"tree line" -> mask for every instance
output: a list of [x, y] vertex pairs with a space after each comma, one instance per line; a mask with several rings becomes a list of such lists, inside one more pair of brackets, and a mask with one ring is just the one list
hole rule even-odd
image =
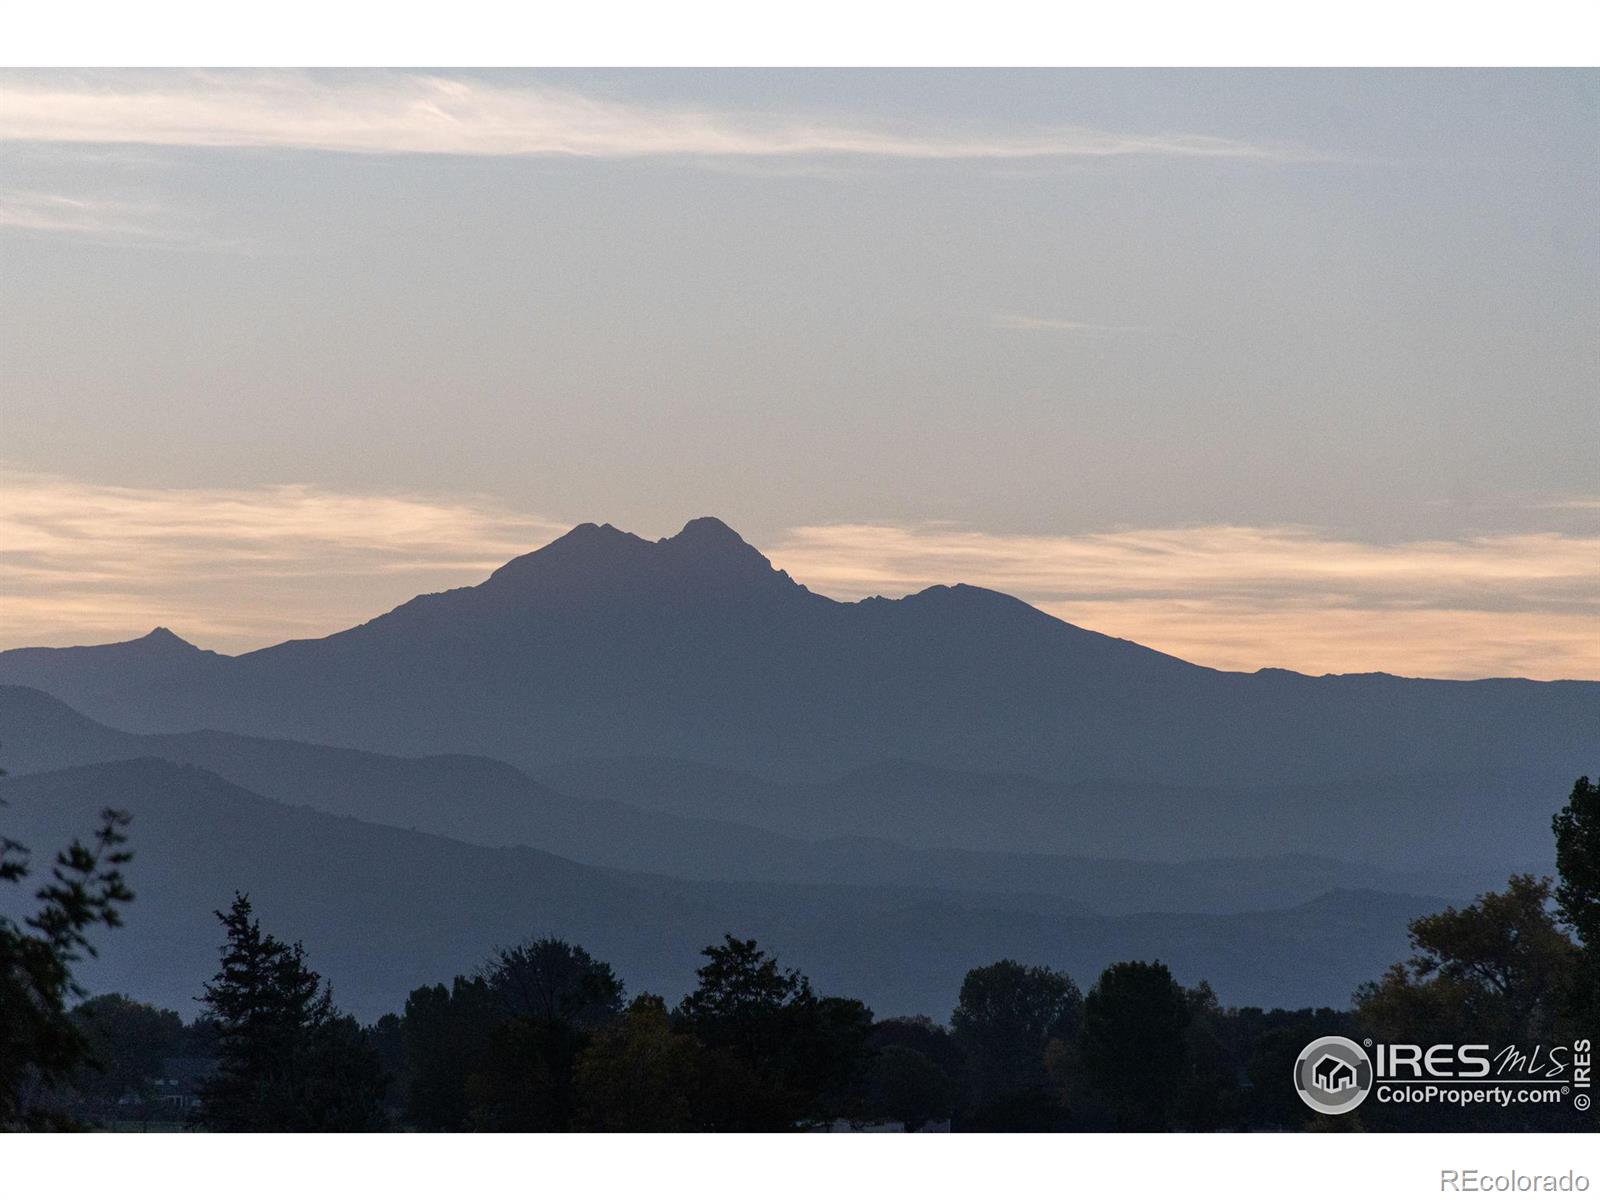
[[[1334, 1033], [1386, 1042], [1552, 1045], [1600, 1031], [1600, 786], [1582, 778], [1554, 820], [1558, 880], [1513, 875], [1504, 890], [1410, 923], [1411, 958], [1357, 989], [1349, 1010], [1225, 1007], [1204, 980], [1186, 987], [1160, 962], [1113, 963], [1085, 991], [1053, 968], [1002, 960], [967, 972], [949, 1018], [877, 1017], [858, 999], [818, 994], [806, 976], [754, 942], [730, 935], [703, 950], [694, 989], [674, 1005], [649, 992], [630, 996], [612, 966], [555, 936], [497, 949], [477, 971], [412, 990], [402, 1009], [365, 1026], [340, 1011], [301, 947], [262, 930], [246, 895], [217, 915], [224, 932], [217, 974], [204, 986], [202, 1015], [193, 1021], [122, 996], [81, 997], [69, 971], [94, 924], [114, 925], [130, 897], [120, 875], [124, 815], [109, 813], [97, 837], [60, 855], [36, 916], [24, 925], [0, 923], [0, 1127], [125, 1126], [154, 1118], [210, 1130], [753, 1131], [890, 1127], [1012, 1131], [1595, 1128], [1594, 1118], [1564, 1106], [1450, 1108], [1368, 1105], [1343, 1117], [1319, 1117], [1301, 1103], [1289, 1081], [1298, 1053], [1313, 1038]], [[206, 1065], [188, 1108], [164, 1112], [159, 1082], [171, 1062]], [[26, 868], [14, 843], [4, 843], [0, 878], [18, 881]]]

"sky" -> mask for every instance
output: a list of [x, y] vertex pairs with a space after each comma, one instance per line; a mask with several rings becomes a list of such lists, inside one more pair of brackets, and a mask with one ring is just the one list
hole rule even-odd
[[1600, 679], [1600, 73], [1543, 71], [1057, 71], [0, 72], [0, 646], [114, 641], [164, 624], [199, 644], [231, 652], [353, 625], [422, 591], [478, 581], [500, 562], [588, 519], [662, 537], [697, 515], [718, 515], [812, 589], [845, 599], [962, 581], [1005, 589], [1071, 621], [1217, 667]]

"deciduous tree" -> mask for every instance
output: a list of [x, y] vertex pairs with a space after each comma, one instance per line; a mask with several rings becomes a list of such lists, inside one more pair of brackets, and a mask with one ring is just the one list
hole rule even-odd
[[[952, 1031], [969, 1056], [973, 1091], [970, 1122], [991, 1128], [1001, 1106], [1007, 1114], [1015, 1114], [1028, 1096], [1026, 1106], [1036, 1111], [1027, 1119], [1031, 1127], [1056, 1127], [1065, 1117], [1058, 1104], [1047, 1091], [1046, 1047], [1054, 1040], [1069, 1041], [1077, 1037], [1083, 1014], [1083, 997], [1069, 976], [1043, 966], [1026, 966], [1011, 960], [1002, 960], [966, 973], [951, 1020]], [[994, 1108], [996, 1116], [983, 1115]]]
[[[56, 856], [49, 881], [36, 894], [40, 908], [20, 924], [0, 914], [0, 1055], [0, 1130], [66, 1127], [70, 1124], [48, 1097], [91, 1059], [88, 1044], [67, 1011], [71, 1001], [84, 993], [73, 979], [73, 965], [97, 952], [88, 934], [95, 926], [114, 928], [121, 924], [123, 907], [134, 898], [121, 871], [132, 855], [125, 848], [129, 815], [110, 807], [102, 812], [100, 825], [88, 842], [75, 840]], [[28, 848], [9, 838], [0, 836], [0, 884], [21, 884], [31, 873]]]
[[1117, 1128], [1132, 1131], [1160, 1131], [1170, 1127], [1180, 1083], [1187, 1077], [1189, 1048], [1186, 1037], [1192, 1016], [1189, 1000], [1165, 966], [1159, 962], [1122, 962], [1105, 969], [1085, 1001], [1081, 1053], [1088, 1084], [1107, 1105]]

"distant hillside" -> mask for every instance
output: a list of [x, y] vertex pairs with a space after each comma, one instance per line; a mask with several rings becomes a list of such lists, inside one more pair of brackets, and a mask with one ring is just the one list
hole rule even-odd
[[[1288, 910], [1227, 916], [1098, 916], [1063, 901], [1023, 908], [1005, 896], [942, 893], [928, 889], [688, 882], [592, 867], [528, 849], [492, 849], [270, 802], [200, 770], [144, 758], [6, 780], [6, 831], [42, 852], [89, 828], [102, 804], [133, 811], [131, 882], [137, 894], [125, 928], [97, 935], [103, 955], [82, 965], [81, 977], [92, 990], [118, 990], [187, 1011], [214, 968], [219, 931], [210, 914], [239, 889], [250, 893], [267, 928], [304, 942], [313, 963], [334, 983], [338, 1000], [366, 1018], [400, 1005], [410, 988], [472, 968], [497, 944], [551, 931], [576, 940], [615, 965], [633, 987], [679, 996], [690, 984], [698, 950], [727, 931], [756, 936], [809, 973], [821, 989], [861, 996], [880, 1013], [948, 1013], [965, 969], [1005, 956], [1055, 965], [1086, 981], [1112, 959], [1160, 957], [1184, 980], [1209, 979], [1227, 1002], [1294, 1005], [1343, 1003], [1353, 987], [1405, 953], [1405, 920], [1439, 906], [1437, 899], [1343, 891]], [[25, 901], [20, 889], [6, 889], [0, 902], [12, 913]]]
[[[134, 735], [100, 725], [35, 689], [0, 686], [0, 764], [19, 774], [150, 756], [202, 768], [260, 795], [336, 814], [489, 846], [527, 846], [596, 865], [704, 879], [872, 885], [909, 884], [976, 892], [1022, 892], [1077, 901], [1103, 912], [1174, 911], [1233, 912], [1299, 903], [1333, 887], [1421, 890], [1462, 899], [1505, 878], [1504, 862], [1482, 877], [1458, 871], [1389, 870], [1312, 855], [1234, 856], [1222, 861], [1158, 863], [1041, 852], [1058, 842], [1070, 848], [1082, 817], [1055, 796], [1037, 812], [1033, 851], [1007, 853], [951, 848], [973, 822], [949, 817], [938, 796], [895, 801], [881, 815], [916, 840], [948, 821], [932, 845], [907, 845], [848, 826], [833, 831], [805, 793], [788, 793], [755, 779], [672, 763], [659, 793], [646, 787], [656, 764], [607, 764], [598, 784], [615, 785], [618, 777], [641, 790], [637, 807], [600, 794], [574, 798], [535, 782], [516, 769], [493, 760], [463, 756], [401, 757], [210, 731], [163, 735]], [[679, 810], [673, 785], [706, 778], [707, 811], [735, 813], [763, 825], [775, 814], [753, 803], [742, 809], [737, 800], [753, 787], [780, 798], [787, 833]], [[807, 823], [840, 836], [800, 837]], [[843, 812], [870, 811], [851, 797]], [[719, 780], [729, 784], [726, 797], [711, 795]], [[1120, 825], [1115, 810], [1107, 810], [1106, 828]]]
[[[1059, 786], [1114, 780], [1121, 786], [1218, 790], [1230, 806], [1241, 789], [1260, 791], [1262, 807], [1229, 828], [1301, 834], [1296, 849], [1342, 853], [1380, 818], [1368, 845], [1430, 846], [1469, 811], [1470, 841], [1521, 858], [1546, 851], [1549, 832], [1526, 815], [1527, 798], [1559, 794], [1600, 755], [1600, 682], [1421, 681], [1374, 675], [1311, 678], [1284, 671], [1220, 673], [1065, 623], [1010, 597], [971, 586], [935, 587], [902, 599], [839, 603], [807, 591], [718, 521], [706, 517], [655, 543], [606, 526], [585, 525], [505, 565], [479, 585], [417, 598], [352, 630], [230, 658], [199, 650], [164, 631], [117, 646], [0, 653], [0, 681], [37, 687], [112, 725], [152, 733], [206, 727], [396, 753], [479, 753], [528, 768], [566, 759], [649, 757], [691, 760], [809, 787], [893, 759], [967, 773], [1024, 775]], [[1442, 780], [1454, 809], [1441, 814], [1431, 797]]]
[[729, 819], [796, 836], [887, 839], [916, 847], [1104, 858], [1171, 860], [1306, 857], [1373, 863], [1452, 892], [1497, 886], [1511, 870], [1552, 870], [1549, 820], [1571, 785], [1511, 787], [1498, 801], [1485, 798], [1482, 781], [1460, 776], [1326, 781], [1253, 788], [1207, 788], [1105, 781], [1059, 784], [1016, 773], [970, 772], [901, 761], [879, 763], [809, 787], [777, 784], [754, 775], [675, 758], [568, 759], [532, 768], [533, 777], [567, 794], [598, 798], [682, 817]]

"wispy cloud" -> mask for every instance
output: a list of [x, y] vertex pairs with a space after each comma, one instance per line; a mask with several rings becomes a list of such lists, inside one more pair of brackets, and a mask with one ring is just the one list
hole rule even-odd
[[9, 191], [0, 194], [0, 227], [38, 232], [72, 234], [108, 239], [167, 240], [175, 235], [159, 224], [159, 212], [149, 206], [102, 198], [94, 198], [42, 192]]
[[0, 636], [5, 645], [58, 644], [131, 636], [163, 623], [208, 646], [235, 651], [297, 636], [319, 636], [361, 621], [416, 594], [477, 581], [506, 560], [564, 532], [564, 525], [508, 511], [482, 499], [346, 493], [298, 485], [248, 489], [176, 489], [97, 486], [53, 477], [9, 472], [0, 484]]
[[220, 238], [196, 221], [194, 213], [148, 199], [134, 199], [113, 195], [90, 195], [40, 191], [0, 190], [0, 232], [70, 238], [102, 245], [167, 250], [258, 254], [260, 246], [244, 238]]
[[824, 593], [848, 598], [874, 594], [898, 595], [955, 579], [1015, 594], [1066, 620], [1210, 665], [1238, 669], [1280, 665], [1314, 673], [1374, 670], [1451, 677], [1501, 675], [1600, 678], [1600, 595], [1594, 586], [1600, 536], [1536, 532], [1384, 544], [1350, 540], [1305, 527], [1212, 526], [1061, 536], [1002, 536], [940, 524], [802, 526], [771, 550], [772, 560]]
[[1336, 597], [1354, 607], [1389, 608], [1441, 603], [1486, 610], [1583, 608], [1600, 615], [1600, 598], [1593, 587], [1600, 537], [1537, 532], [1387, 543], [1341, 539], [1310, 527], [1218, 525], [1058, 536], [998, 535], [935, 523], [807, 526], [798, 528], [773, 552], [800, 559], [799, 576], [860, 595], [883, 589], [902, 592], [956, 579], [1049, 599], [1179, 598], [1200, 593], [1263, 602], [1279, 598]]
[[1027, 129], [898, 125], [853, 119], [727, 111], [603, 98], [540, 83], [506, 83], [405, 72], [369, 72], [354, 76], [299, 72], [188, 72], [68, 74], [15, 72], [0, 75], [0, 141], [211, 147], [272, 147], [357, 153], [624, 158], [663, 156], [740, 157], [862, 156], [929, 160], [1152, 157], [1174, 159], [1303, 160], [1317, 157], [1306, 150], [1182, 132], [1127, 133], [1065, 125]]
[[[1064, 619], [1210, 665], [1238, 669], [1280, 665], [1313, 673], [1375, 670], [1444, 677], [1600, 678], [1600, 595], [1593, 586], [1600, 534], [1533, 532], [1374, 544], [1306, 527], [1221, 525], [1053, 536], [998, 535], [949, 525], [872, 523], [799, 526], [765, 548], [775, 563], [817, 591], [844, 599], [910, 593], [932, 584], [965, 582], [1013, 593]], [[508, 559], [557, 537], [567, 523], [519, 513], [482, 497], [366, 494], [299, 486], [202, 490], [110, 487], [12, 471], [0, 483], [0, 645], [65, 644], [129, 637], [162, 623], [206, 646], [238, 651], [290, 637], [318, 636], [358, 623], [421, 592], [474, 583]]]
[[1029, 332], [1048, 332], [1074, 334], [1095, 337], [1120, 333], [1145, 332], [1144, 327], [1123, 325], [1101, 324], [1069, 319], [1011, 314], [995, 314], [990, 321], [991, 326], [996, 329]]

